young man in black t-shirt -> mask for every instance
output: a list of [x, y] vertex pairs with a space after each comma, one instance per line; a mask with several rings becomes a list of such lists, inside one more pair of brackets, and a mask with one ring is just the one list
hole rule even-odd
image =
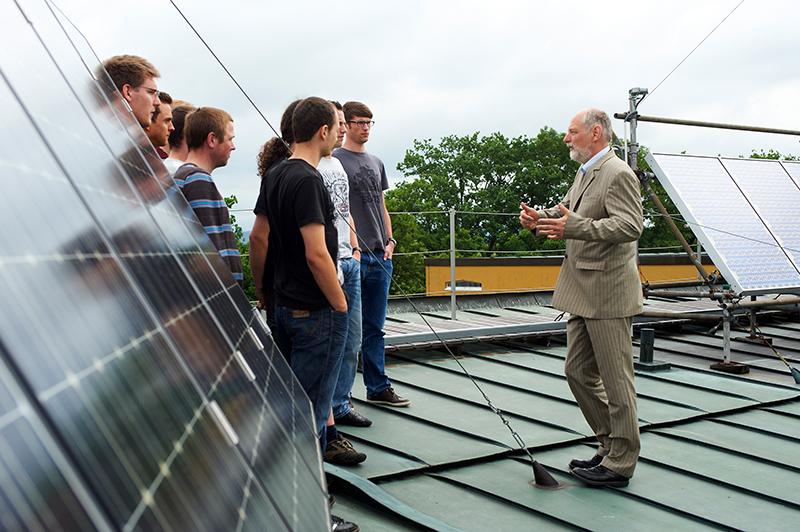
[[293, 117], [293, 129], [297, 146], [292, 156], [269, 171], [263, 189], [268, 221], [276, 258], [275, 273], [277, 344], [279, 348], [289, 354], [292, 369], [313, 404], [318, 436], [324, 444], [325, 425], [330, 413], [333, 391], [339, 371], [347, 327], [347, 302], [337, 277], [337, 233], [332, 202], [316, 167], [321, 157], [330, 154], [337, 137], [335, 109], [328, 101], [313, 97], [299, 103]]
[[[338, 279], [336, 267], [337, 261], [338, 233], [334, 223], [333, 203], [321, 177], [316, 168], [321, 158], [330, 154], [337, 139], [337, 113], [331, 102], [311, 96], [297, 104], [291, 121], [296, 144], [291, 157], [271, 168], [264, 179], [256, 211], [268, 217], [262, 229], [263, 235], [276, 259], [274, 276], [276, 299], [276, 344], [289, 359], [292, 370], [311, 401], [315, 416], [315, 427], [322, 449], [326, 448], [326, 423], [331, 414], [332, 399], [341, 364], [348, 326], [347, 301]], [[332, 530], [345, 532], [358, 531], [357, 525], [332, 515]]]

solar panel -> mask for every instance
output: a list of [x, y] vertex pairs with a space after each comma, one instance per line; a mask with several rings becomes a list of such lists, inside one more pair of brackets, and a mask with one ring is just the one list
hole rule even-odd
[[[0, 134], [0, 170], [5, 180], [0, 204], [0, 302], [0, 528], [83, 530], [308, 530], [329, 527], [323, 472], [308, 400], [268, 334], [128, 110], [121, 106], [97, 60], [70, 40], [44, 2], [0, 3], [0, 102], [5, 123]], [[26, 477], [14, 465], [25, 464]]]
[[779, 161], [754, 159], [722, 159], [723, 164], [754, 209], [759, 217], [782, 248], [796, 269], [800, 269], [800, 228], [798, 228], [798, 217], [800, 213], [800, 190], [784, 167]]
[[651, 153], [645, 158], [686, 221], [734, 291], [743, 295], [756, 295], [800, 290], [798, 230], [791, 222], [797, 218], [796, 204], [800, 197], [800, 191], [779, 160], [736, 159]]

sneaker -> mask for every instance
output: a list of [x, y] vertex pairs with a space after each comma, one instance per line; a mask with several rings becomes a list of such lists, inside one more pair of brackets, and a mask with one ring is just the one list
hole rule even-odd
[[355, 523], [348, 522], [341, 518], [333, 515], [331, 515], [331, 532], [359, 532], [359, 527]]
[[335, 439], [327, 444], [324, 457], [325, 461], [337, 465], [348, 466], [358, 464], [366, 460], [366, 454], [356, 451], [353, 447], [351, 443], [340, 434]]
[[375, 404], [379, 404], [398, 407], [410, 405], [410, 400], [400, 397], [394, 391], [392, 387], [386, 389], [373, 396], [367, 395], [367, 402]]

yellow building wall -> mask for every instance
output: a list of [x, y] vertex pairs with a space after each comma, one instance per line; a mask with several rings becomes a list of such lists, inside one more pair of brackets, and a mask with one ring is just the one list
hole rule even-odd
[[[486, 265], [482, 266], [456, 266], [456, 279], [482, 283], [481, 293], [512, 291], [545, 290], [554, 288], [560, 271], [560, 266], [541, 265], [531, 266], [499, 266]], [[651, 283], [674, 281], [697, 280], [697, 269], [692, 265], [651, 265], [640, 265], [642, 280]], [[429, 295], [450, 294], [445, 285], [450, 281], [450, 266], [426, 266], [426, 288]], [[715, 271], [714, 265], [703, 265], [708, 272]]]

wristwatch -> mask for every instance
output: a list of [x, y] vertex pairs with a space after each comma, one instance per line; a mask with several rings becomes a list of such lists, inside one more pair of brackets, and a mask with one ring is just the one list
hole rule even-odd
[[387, 240], [387, 244], [388, 242], [392, 242], [395, 246], [395, 247], [397, 246], [397, 242], [393, 237], [389, 237]]
[[357, 252], [362, 253], [363, 253], [361, 248], [359, 247], [353, 247], [352, 250], [353, 253], [357, 251]]

